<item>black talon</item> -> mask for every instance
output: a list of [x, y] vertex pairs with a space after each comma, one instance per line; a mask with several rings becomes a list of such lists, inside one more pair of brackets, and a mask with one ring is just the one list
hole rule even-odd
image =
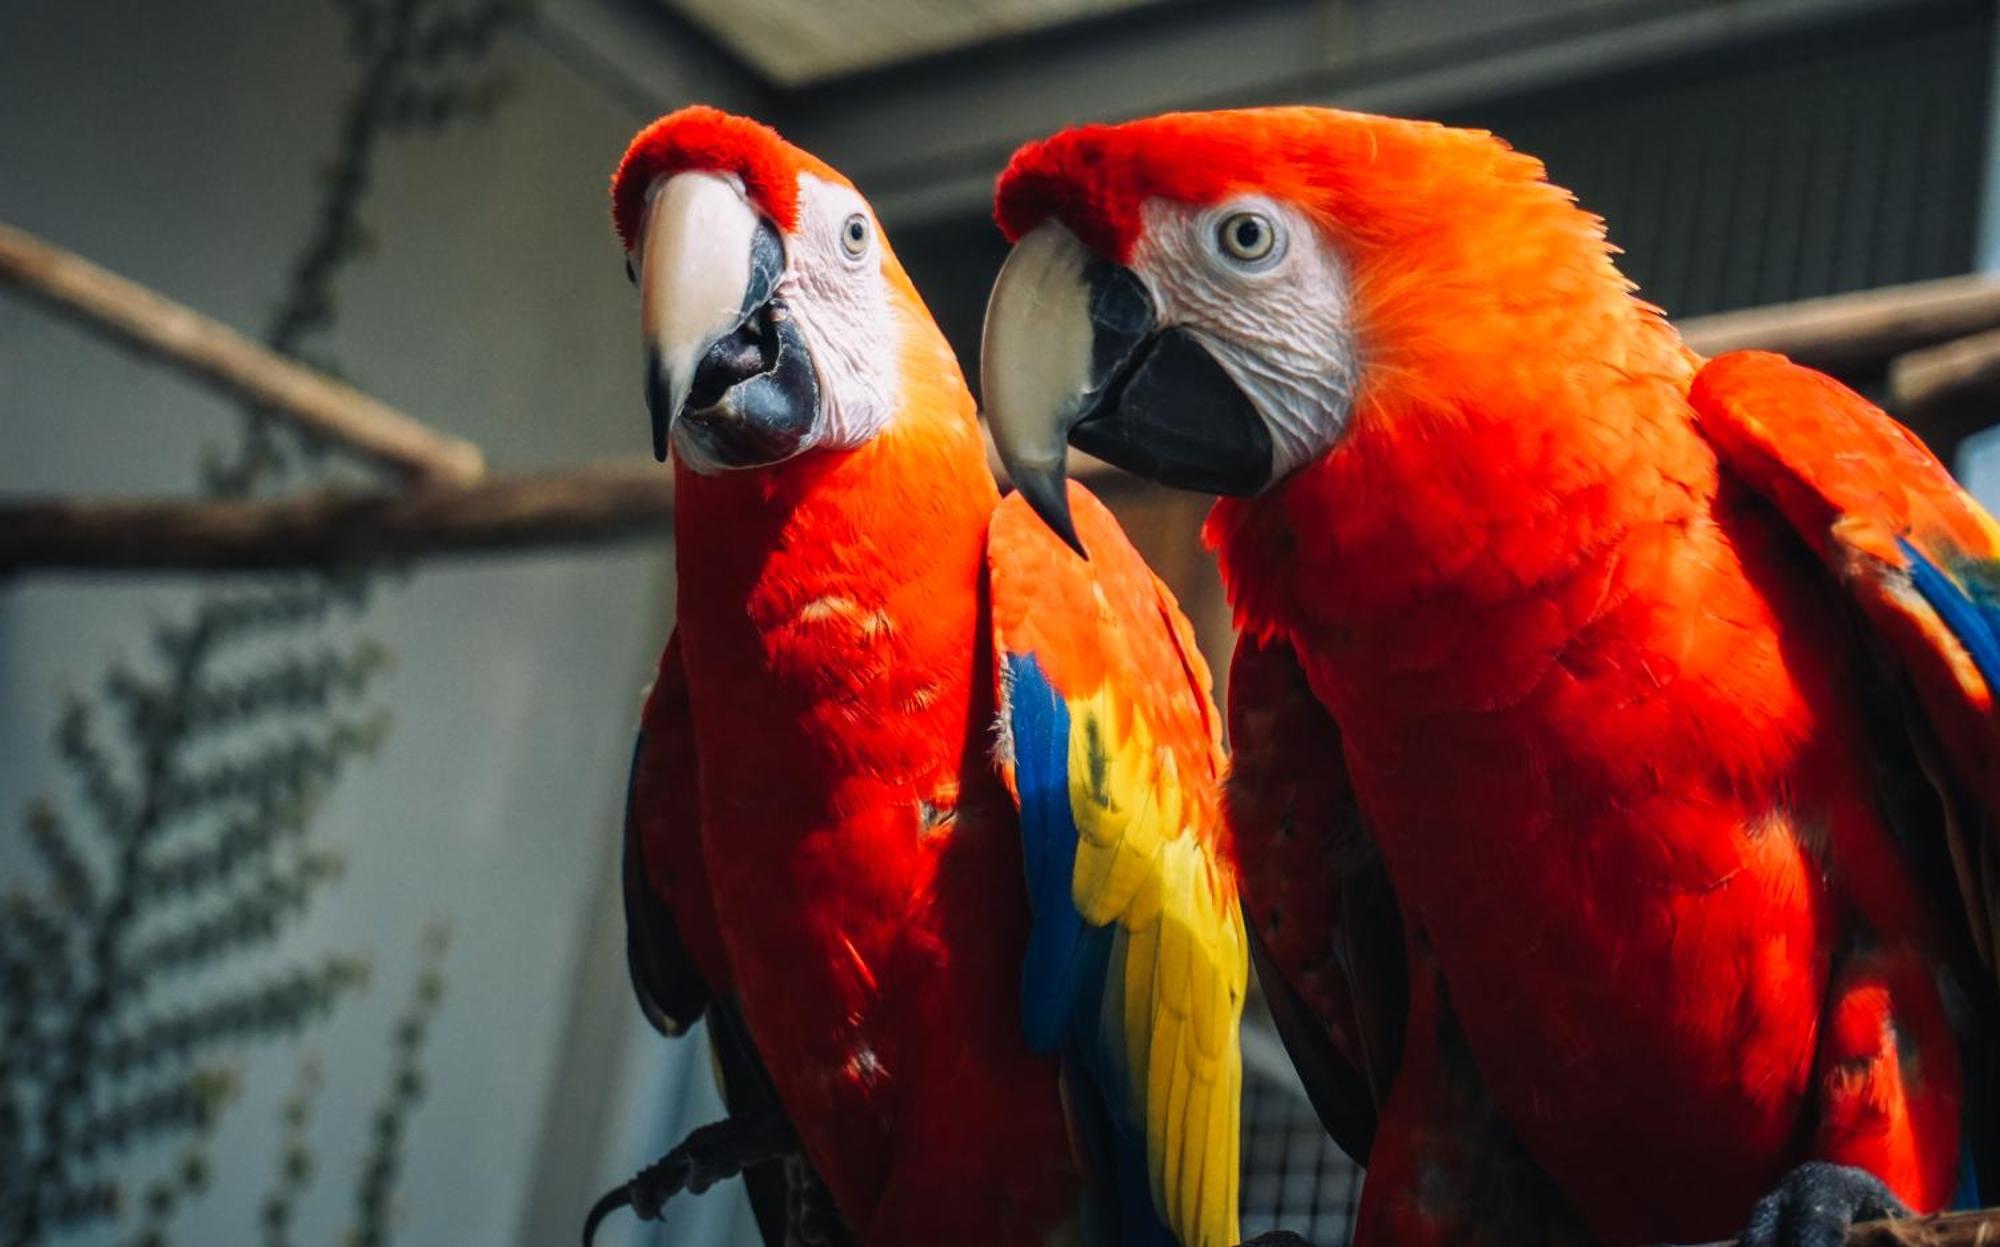
[[718, 1182], [739, 1175], [745, 1169], [783, 1156], [797, 1149], [798, 1141], [781, 1115], [772, 1114], [753, 1119], [734, 1117], [697, 1127], [679, 1144], [627, 1182], [608, 1191], [593, 1204], [585, 1220], [582, 1235], [583, 1247], [591, 1247], [595, 1234], [604, 1219], [619, 1208], [629, 1207], [643, 1220], [659, 1220], [669, 1199], [683, 1190], [698, 1196]]
[[582, 1233], [583, 1247], [592, 1247], [595, 1234], [602, 1221], [618, 1208], [628, 1206], [630, 1202], [629, 1185], [621, 1185], [605, 1193], [593, 1204], [586, 1217]]
[[1908, 1217], [1913, 1213], [1879, 1178], [1863, 1169], [1814, 1160], [1796, 1167], [1768, 1194], [1758, 1201], [1740, 1238], [1738, 1247], [1841, 1247], [1849, 1228], [1858, 1222]]

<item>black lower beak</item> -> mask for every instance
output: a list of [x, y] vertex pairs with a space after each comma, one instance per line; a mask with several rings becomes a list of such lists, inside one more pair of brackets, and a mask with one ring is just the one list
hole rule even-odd
[[[1033, 384], [1012, 389], [1013, 406], [994, 413], [995, 435], [1016, 488], [1057, 535], [1085, 558], [1070, 515], [1062, 446], [1065, 442], [1129, 472], [1172, 487], [1216, 494], [1255, 494], [1270, 482], [1274, 469], [1272, 435], [1258, 410], [1207, 345], [1184, 327], [1160, 327], [1152, 298], [1132, 270], [1093, 254], [1072, 271], [1055, 264], [1028, 277], [1083, 296], [1090, 335], [1088, 366], [1050, 399], [1034, 392]], [[989, 310], [989, 334], [999, 331], [1005, 343], [1035, 344], [1033, 321], [1039, 305], [1023, 299], [998, 319]], [[1010, 367], [1036, 366], [1018, 350], [1007, 358]], [[988, 374], [988, 395], [1010, 378]], [[996, 283], [995, 303], [1002, 301], [1001, 285]], [[1001, 351], [984, 351], [989, 362]]]
[[772, 298], [752, 312], [736, 330], [714, 342], [699, 361], [681, 411], [670, 412], [669, 390], [657, 361], [650, 359], [647, 391], [656, 458], [665, 458], [669, 429], [675, 426], [699, 462], [715, 467], [738, 468], [761, 466], [789, 458], [804, 447], [819, 422], [820, 397], [809, 350], [799, 325], [781, 300]]
[[1269, 483], [1274, 469], [1270, 431], [1254, 405], [1209, 349], [1185, 329], [1173, 328], [1154, 334], [1126, 357], [1118, 374], [1102, 388], [1100, 401], [1069, 429], [1070, 444], [1136, 475], [1174, 488], [1224, 495], [1253, 495]]
[[675, 414], [664, 367], [657, 351], [649, 349], [646, 356], [646, 375], [645, 394], [650, 420], [653, 455], [657, 462], [665, 463], [668, 455], [668, 435]]

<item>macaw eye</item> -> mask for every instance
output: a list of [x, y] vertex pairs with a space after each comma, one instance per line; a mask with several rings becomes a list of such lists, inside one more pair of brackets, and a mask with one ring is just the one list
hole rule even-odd
[[624, 270], [629, 282], [636, 286], [637, 282], [636, 270], [632, 256], [628, 253], [624, 258]]
[[847, 218], [842, 228], [841, 239], [843, 249], [850, 258], [859, 258], [866, 252], [869, 238], [869, 224], [864, 214], [856, 213]]
[[1225, 254], [1239, 261], [1253, 263], [1264, 260], [1271, 255], [1277, 242], [1277, 230], [1273, 222], [1261, 213], [1245, 211], [1232, 214], [1222, 220], [1218, 228], [1218, 241]]

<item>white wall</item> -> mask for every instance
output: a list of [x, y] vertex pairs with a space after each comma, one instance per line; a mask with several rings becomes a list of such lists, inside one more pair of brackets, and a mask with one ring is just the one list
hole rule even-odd
[[[672, 1055], [637, 1021], [618, 967], [589, 994], [573, 990], [587, 946], [604, 956], [624, 772], [638, 696], [670, 617], [671, 575], [662, 543], [427, 566], [384, 592], [367, 625], [397, 656], [378, 693], [396, 716], [390, 747], [349, 774], [323, 818], [324, 836], [348, 853], [348, 873], [284, 941], [286, 955], [352, 948], [374, 956], [373, 985], [306, 1041], [327, 1068], [315, 1139], [323, 1172], [303, 1217], [301, 1241], [336, 1242], [424, 923], [435, 914], [450, 918], [449, 990], [428, 1054], [430, 1090], [410, 1137], [399, 1242], [417, 1244], [529, 1242], [529, 1224], [576, 1226], [585, 1185], [607, 1185], [651, 1159], [669, 1104], [700, 1070], [691, 1045]], [[645, 448], [631, 297], [605, 215], [605, 181], [626, 139], [646, 117], [602, 92], [530, 35], [514, 35], [502, 47], [519, 89], [494, 122], [392, 141], [367, 213], [383, 245], [340, 285], [341, 324], [328, 344], [358, 384], [484, 447], [496, 470], [546, 467]], [[0, 216], [254, 333], [261, 331], [304, 230], [350, 71], [331, 4], [185, 0], [167, 6], [66, 0], [0, 4]], [[0, 296], [0, 492], [188, 492], [200, 442], [233, 436], [233, 409], [15, 301]], [[47, 743], [62, 687], [90, 685], [114, 655], [139, 651], [148, 621], [183, 598], [180, 579], [35, 577], [0, 589], [0, 885], [23, 869], [14, 812], [63, 778]], [[277, 1105], [294, 1072], [294, 1053], [261, 1051], [245, 1064], [246, 1094], [219, 1138], [220, 1183], [178, 1230], [182, 1242], [253, 1242], [256, 1204], [271, 1176]], [[666, 103], [724, 90], [700, 65], [646, 84]], [[609, 1080], [592, 1102], [603, 1120], [572, 1122], [579, 1068]], [[544, 1155], [543, 1140], [561, 1135], [589, 1154]], [[728, 1197], [710, 1196], [706, 1213], [730, 1213]]]

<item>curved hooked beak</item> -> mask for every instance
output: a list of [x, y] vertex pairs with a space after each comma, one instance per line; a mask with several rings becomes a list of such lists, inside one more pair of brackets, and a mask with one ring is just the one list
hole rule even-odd
[[689, 466], [701, 471], [766, 464], [790, 457], [808, 445], [819, 415], [819, 390], [803, 335], [777, 291], [786, 266], [780, 235], [749, 204], [734, 181], [711, 172], [694, 171], [671, 176], [654, 189], [643, 219], [638, 271], [647, 374], [646, 388], [655, 457], [664, 461], [670, 439]]
[[1068, 509], [1066, 443], [1145, 478], [1177, 488], [1224, 494], [1253, 494], [1269, 482], [1273, 469], [1271, 434], [1253, 404], [1202, 342], [1185, 328], [1160, 326], [1155, 303], [1135, 273], [1088, 250], [1066, 226], [1049, 219], [1021, 238], [1003, 265], [989, 298], [982, 342], [981, 379], [989, 426], [1014, 484], [1053, 531], [1083, 555]]

